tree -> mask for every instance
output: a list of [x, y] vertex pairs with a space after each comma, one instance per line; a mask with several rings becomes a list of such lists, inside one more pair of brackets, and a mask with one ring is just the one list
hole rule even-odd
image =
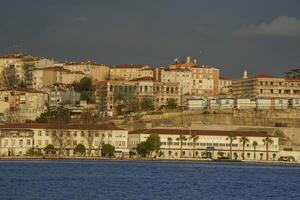
[[36, 122], [41, 123], [49, 123], [54, 120], [59, 118], [62, 117], [68, 120], [66, 121], [69, 121], [70, 117], [70, 112], [69, 110], [64, 108], [65, 107], [60, 107], [54, 110], [48, 110], [40, 115], [37, 119], [36, 117]]
[[232, 159], [232, 144], [235, 139], [236, 141], [236, 136], [231, 134], [225, 139], [228, 140], [229, 140], [230, 144], [230, 159]]
[[177, 100], [173, 98], [171, 98], [167, 100], [166, 107], [168, 109], [173, 109], [177, 108]]
[[258, 145], [259, 144], [255, 141], [253, 141], [252, 146], [253, 146], [254, 154], [254, 159], [256, 159], [256, 148]]
[[191, 139], [193, 140], [193, 158], [195, 158], [195, 145], [196, 141], [200, 138], [199, 137], [198, 135], [191, 135], [190, 138]]
[[60, 107], [53, 111], [54, 113], [49, 115], [47, 119], [51, 128], [57, 131], [57, 132], [52, 133], [53, 141], [56, 143], [58, 143], [59, 147], [60, 154], [63, 154], [62, 149], [64, 145], [64, 143], [66, 139], [66, 135], [64, 134], [64, 130], [67, 129], [68, 125], [68, 123], [70, 120], [70, 114], [69, 110], [64, 108], [65, 107]]
[[273, 144], [273, 140], [269, 137], [267, 137], [263, 139], [263, 142], [266, 147], [266, 160], [270, 159], [269, 158], [269, 145]]
[[86, 131], [86, 134], [84, 134], [88, 144], [88, 155], [91, 156], [91, 154], [93, 143], [95, 136], [96, 132], [95, 128], [97, 121], [98, 117], [97, 113], [96, 115], [92, 109], [87, 109], [83, 111], [81, 115], [81, 127], [83, 131]]
[[143, 98], [141, 102], [141, 106], [142, 110], [153, 110], [154, 108], [154, 106], [153, 99], [149, 98]]
[[50, 144], [48, 145], [44, 148], [45, 153], [46, 152], [47, 153], [53, 151], [55, 149], [53, 145], [51, 144]]
[[74, 149], [75, 152], [80, 154], [81, 155], [85, 154], [86, 150], [85, 146], [82, 144], [78, 144]]
[[137, 153], [143, 157], [146, 157], [150, 155], [150, 151], [149, 148], [150, 150], [149, 143], [147, 142], [142, 142], [138, 144], [137, 147]]
[[109, 144], [104, 144], [102, 147], [101, 151], [103, 155], [107, 157], [108, 156], [113, 156], [113, 155], [115, 151], [115, 147], [113, 145]]
[[20, 84], [21, 81], [20, 80], [15, 67], [14, 65], [9, 65], [11, 66], [6, 67], [2, 70], [1, 77], [0, 79], [2, 87], [7, 88], [5, 89], [10, 89], [17, 88]]
[[242, 136], [239, 140], [242, 144], [243, 148], [242, 158], [244, 161], [245, 158], [245, 154], [244, 156], [245, 151], [245, 147], [246, 143], [250, 142], [249, 141], [248, 137], [244, 136]]
[[93, 90], [89, 91], [82, 91], [80, 95], [80, 100], [85, 101], [90, 104], [95, 103], [95, 95]]
[[87, 103], [94, 103], [95, 101], [95, 87], [92, 82], [92, 79], [88, 77], [84, 77], [78, 82], [80, 83], [76, 83], [72, 84], [74, 85], [75, 92], [76, 91], [81, 93], [80, 99], [84, 101], [87, 101]]
[[285, 73], [286, 76], [290, 78], [300, 78], [300, 69], [294, 69], [290, 70], [286, 72]]
[[160, 149], [161, 143], [160, 138], [158, 134], [152, 134], [147, 138], [146, 143], [148, 143], [148, 144], [150, 155], [154, 150], [157, 154]]
[[167, 140], [168, 140], [169, 154], [168, 154], [170, 158], [171, 152], [171, 148], [172, 140], [174, 140], [170, 137], [168, 137]]
[[183, 156], [182, 153], [182, 149], [183, 141], [186, 141], [187, 140], [186, 136], [182, 135], [181, 135], [177, 138], [175, 139], [178, 141], [180, 141], [180, 158], [184, 157]]

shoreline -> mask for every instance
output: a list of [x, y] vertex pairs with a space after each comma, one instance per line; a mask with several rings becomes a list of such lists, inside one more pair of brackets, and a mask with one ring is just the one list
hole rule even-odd
[[36, 157], [0, 157], [0, 161], [138, 161], [159, 162], [168, 162], [172, 163], [176, 162], [189, 163], [228, 163], [249, 164], [259, 164], [280, 165], [299, 165], [300, 167], [300, 162], [296, 162], [274, 161], [263, 161], [243, 160], [236, 160], [238, 161], [233, 160], [229, 160], [225, 161], [221, 160], [201, 159], [163, 159], [135, 158], [123, 158], [125, 159], [117, 158], [111, 158], [89, 157], [56, 157], [52, 158]]

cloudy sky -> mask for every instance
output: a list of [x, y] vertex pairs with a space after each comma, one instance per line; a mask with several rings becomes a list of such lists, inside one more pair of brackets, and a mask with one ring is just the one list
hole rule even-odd
[[5, 54], [19, 52], [40, 56], [52, 57], [61, 60], [72, 60], [79, 61], [87, 59], [110, 65], [114, 64], [135, 63], [148, 64], [152, 66], [167, 65], [176, 57], [182, 60], [188, 55], [197, 59], [198, 63], [211, 64], [221, 69], [221, 73], [229, 77], [236, 78], [240, 77], [244, 69], [248, 70], [249, 74], [268, 73], [279, 75], [288, 69], [300, 67], [300, 0], [157, 0], [125, 0], [84, 0], [0, 0], [0, 54]]

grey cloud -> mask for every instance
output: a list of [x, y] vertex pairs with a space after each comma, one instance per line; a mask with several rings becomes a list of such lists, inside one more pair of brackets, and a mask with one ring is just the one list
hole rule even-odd
[[296, 36], [300, 35], [300, 20], [294, 17], [282, 16], [278, 16], [269, 23], [265, 22], [263, 22], [259, 24], [253, 24], [245, 26], [242, 27], [234, 31], [233, 34], [235, 36]]

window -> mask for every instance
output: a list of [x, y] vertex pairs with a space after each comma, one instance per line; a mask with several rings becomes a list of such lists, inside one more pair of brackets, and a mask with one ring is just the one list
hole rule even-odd
[[27, 139], [27, 145], [30, 145], [31, 143], [30, 139]]
[[38, 136], [41, 136], [42, 135], [42, 131], [38, 131]]
[[23, 140], [21, 138], [19, 141], [19, 145], [22, 146], [23, 144]]
[[49, 136], [49, 131], [46, 131], [45, 134], [45, 136]]

